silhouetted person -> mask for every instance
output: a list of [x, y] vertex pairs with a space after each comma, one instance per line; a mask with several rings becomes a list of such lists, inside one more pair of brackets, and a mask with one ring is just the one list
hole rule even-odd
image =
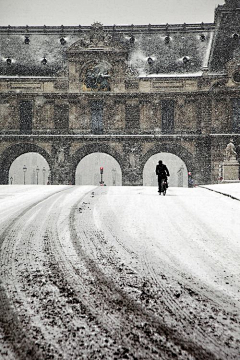
[[158, 177], [158, 192], [160, 192], [161, 181], [163, 178], [166, 182], [166, 186], [168, 189], [167, 177], [170, 176], [169, 171], [166, 165], [160, 160], [158, 163], [158, 165], [156, 167], [156, 174]]

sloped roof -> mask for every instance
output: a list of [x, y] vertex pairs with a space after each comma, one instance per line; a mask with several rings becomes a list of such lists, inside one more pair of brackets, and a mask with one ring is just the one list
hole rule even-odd
[[136, 35], [136, 39], [134, 45], [129, 53], [129, 58], [131, 66], [138, 71], [140, 75], [157, 74], [186, 74], [200, 72], [202, 68], [207, 66], [209, 51], [211, 44], [211, 40], [213, 35], [213, 31], [203, 31], [199, 29], [199, 31], [189, 32], [178, 32], [170, 34], [168, 39], [165, 32], [160, 32], [152, 35], [146, 34]]
[[[125, 45], [128, 52], [129, 65], [141, 76], [164, 74], [190, 74], [199, 72], [202, 68], [207, 66], [214, 30], [214, 24], [186, 24], [182, 25], [152, 26], [125, 26], [103, 27], [104, 31], [114, 36], [115, 41], [118, 41]], [[46, 29], [46, 27], [33, 27], [29, 28], [19, 27], [12, 28], [2, 27], [0, 30], [0, 75], [9, 76], [58, 76], [63, 73], [67, 68], [67, 49], [75, 43], [80, 40], [83, 35], [89, 34], [91, 27], [81, 28], [81, 32], [77, 27], [68, 27], [64, 28], [50, 27]], [[25, 36], [29, 37], [29, 44], [25, 44]], [[63, 36], [66, 42], [63, 46], [60, 41]], [[6, 61], [7, 57], [12, 60], [9, 66]], [[46, 65], [41, 64], [44, 57], [47, 61]]]
[[[240, 31], [240, 0], [230, 3], [227, 8], [226, 4], [217, 8], [216, 15], [216, 28], [214, 40], [214, 43], [211, 50], [210, 58], [210, 62], [209, 66], [211, 71], [218, 72], [223, 70], [228, 62], [233, 59], [239, 59]], [[233, 8], [233, 6], [239, 6], [239, 8]]]

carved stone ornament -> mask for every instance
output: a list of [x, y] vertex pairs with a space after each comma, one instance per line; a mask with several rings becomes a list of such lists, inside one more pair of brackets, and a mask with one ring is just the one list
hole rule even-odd
[[110, 76], [111, 66], [108, 62], [104, 61], [102, 61], [97, 64], [91, 66], [86, 70], [85, 77], [83, 83], [83, 90], [88, 91], [110, 91]]
[[114, 41], [110, 33], [105, 30], [104, 29], [102, 24], [98, 22], [97, 22], [93, 24], [92, 23], [90, 31], [85, 33], [82, 35], [80, 40], [75, 43], [70, 47], [68, 51], [69, 53], [74, 52], [89, 51], [97, 49], [111, 51], [127, 51], [126, 46], [121, 42], [114, 42]]
[[76, 43], [76, 46], [80, 46], [79, 45], [83, 48], [102, 48], [111, 46], [112, 36], [108, 33], [104, 31], [103, 26], [101, 23], [97, 22], [93, 24], [92, 23], [91, 28], [89, 33], [83, 35], [79, 42]]
[[92, 24], [90, 32], [90, 38], [89, 36], [90, 42], [90, 46], [93, 47], [100, 47], [108, 45], [111, 40], [111, 36], [110, 35], [105, 33], [102, 24], [98, 22]]
[[138, 70], [137, 69], [133, 69], [131, 66], [128, 66], [126, 70], [125, 74], [127, 78], [138, 78], [139, 74]]
[[239, 84], [240, 82], [240, 65], [236, 66], [233, 72], [232, 77], [234, 82]]

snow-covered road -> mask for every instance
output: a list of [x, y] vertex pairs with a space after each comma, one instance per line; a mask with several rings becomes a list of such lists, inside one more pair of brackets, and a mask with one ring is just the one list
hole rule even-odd
[[170, 188], [165, 197], [158, 195], [155, 187], [106, 187], [80, 186], [0, 186], [0, 256], [1, 272], [0, 295], [0, 355], [4, 359], [212, 359], [240, 359], [240, 353], [240, 211], [240, 201], [222, 195], [204, 188]]

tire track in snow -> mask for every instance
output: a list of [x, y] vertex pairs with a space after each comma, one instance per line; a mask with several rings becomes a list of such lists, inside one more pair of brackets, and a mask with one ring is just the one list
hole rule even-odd
[[[31, 359], [34, 357], [36, 359], [58, 358], [62, 357], [67, 360], [73, 356], [77, 358], [79, 356], [86, 358], [92, 357], [91, 350], [92, 345], [87, 342], [86, 347], [82, 340], [82, 334], [88, 337], [92, 337], [92, 342], [96, 339], [90, 334], [97, 331], [93, 328], [97, 325], [92, 324], [94, 319], [90, 313], [83, 307], [82, 311], [80, 315], [82, 321], [78, 322], [70, 315], [74, 311], [77, 316], [80, 312], [73, 309], [75, 306], [81, 302], [77, 299], [71, 300], [73, 293], [63, 276], [56, 285], [56, 281], [60, 277], [48, 273], [49, 266], [45, 270], [42, 261], [37, 264], [36, 274], [32, 266], [32, 256], [36, 243], [49, 229], [56, 235], [56, 227], [52, 227], [52, 222], [58, 219], [59, 213], [58, 208], [66, 195], [62, 193], [61, 197], [57, 196], [56, 200], [51, 199], [50, 208], [48, 204], [42, 202], [40, 212], [42, 212], [43, 218], [39, 214], [35, 214], [26, 219], [22, 217], [17, 222], [19, 229], [23, 231], [23, 222], [28, 223], [27, 231], [23, 240], [25, 246], [20, 247], [25, 256], [25, 260], [29, 265], [28, 279], [35, 280], [38, 286], [48, 287], [48, 292], [53, 288], [59, 286], [60, 296], [54, 304], [56, 307], [61, 306], [61, 312], [52, 309], [52, 304], [47, 305], [51, 299], [48, 295], [42, 298], [38, 294], [37, 298], [32, 291], [32, 287], [36, 289], [36, 285], [31, 280], [29, 284], [29, 289], [23, 294], [18, 294], [18, 301], [23, 302], [27, 311], [26, 295], [34, 305], [34, 310], [40, 314], [41, 320], [37, 328], [38, 336], [33, 333], [36, 327], [27, 314], [23, 314], [29, 321], [27, 333], [29, 340], [27, 344], [21, 344], [22, 359]], [[77, 348], [77, 340], [81, 345], [79, 354], [73, 355], [74, 350], [67, 348], [69, 344], [69, 340], [64, 336], [64, 332], [68, 334], [68, 328], [70, 323], [76, 338], [70, 342], [73, 348]], [[36, 238], [36, 223], [33, 224], [33, 229], [29, 226], [34, 220], [34, 216], [38, 218], [38, 221], [48, 218], [49, 214], [49, 222], [46, 220], [46, 229], [40, 231], [40, 235]], [[57, 319], [62, 322], [58, 328], [59, 333], [55, 334], [51, 324]], [[54, 254], [50, 252], [44, 261], [54, 261]], [[34, 338], [39, 340], [39, 336], [43, 338], [35, 345], [35, 339], [33, 347], [30, 341]], [[89, 322], [90, 324], [87, 335], [82, 333], [83, 329], [87, 328]], [[66, 347], [59, 347], [58, 340], [64, 343]], [[40, 283], [43, 275], [44, 279], [44, 284]], [[13, 242], [17, 239], [12, 238], [13, 247], [16, 249]], [[42, 349], [42, 353], [39, 353], [39, 344]], [[36, 305], [35, 299], [41, 302]], [[22, 285], [26, 276], [22, 277]], [[39, 272], [40, 268], [44, 270], [40, 274]], [[76, 321], [79, 326], [73, 325]], [[32, 317], [37, 316], [33, 312]], [[44, 240], [46, 246], [46, 236]], [[73, 304], [68, 304], [69, 300]], [[48, 211], [45, 210], [47, 205]], [[56, 212], [52, 211], [57, 208]], [[20, 242], [21, 238], [16, 241]], [[27, 217], [30, 214], [26, 213]], [[72, 272], [69, 277], [72, 277]], [[62, 319], [65, 319], [64, 324]], [[56, 215], [55, 218], [52, 214]], [[65, 289], [62, 288], [66, 285]]]
[[[81, 270], [78, 265], [81, 261], [81, 258], [77, 257], [73, 253], [70, 255], [65, 252], [63, 248], [62, 243], [60, 240], [61, 235], [57, 225], [58, 216], [57, 212], [55, 218], [51, 218], [51, 223], [53, 222], [55, 224], [53, 228], [51, 227], [46, 231], [47, 245], [49, 251], [50, 251], [52, 261], [53, 263], [55, 259], [55, 264], [63, 274], [64, 278], [69, 284], [75, 293], [88, 294], [88, 282], [84, 283], [81, 279], [85, 276], [81, 272]], [[91, 300], [91, 295], [84, 297], [84, 305], [89, 308], [89, 310], [92, 314], [96, 316], [96, 309], [93, 302]], [[107, 325], [109, 322], [109, 318], [117, 327], [121, 324], [112, 317], [108, 316], [106, 321], [101, 317], [101, 321]], [[85, 196], [84, 194], [81, 200], [79, 198], [80, 204], [84, 203]], [[78, 211], [79, 208], [74, 205], [73, 207], [74, 211]], [[67, 233], [69, 233], [72, 231], [69, 227]], [[85, 241], [82, 237], [80, 241]], [[57, 200], [60, 202], [63, 200], [59, 199]], [[65, 225], [69, 226], [69, 223]]]
[[[208, 343], [208, 347], [212, 353], [213, 346], [214, 348], [213, 354], [214, 353], [218, 354], [223, 359], [227, 358], [230, 359], [235, 359], [235, 354], [239, 353], [236, 346], [234, 350], [234, 344], [230, 345], [228, 338], [228, 331], [225, 336], [219, 336], [218, 331], [219, 321], [214, 314], [218, 311], [215, 307], [212, 312], [211, 303], [207, 304], [208, 299], [200, 296], [196, 293], [186, 286], [180, 284], [184, 296], [186, 301], [184, 305], [185, 309], [186, 309], [187, 304], [190, 305], [190, 308], [181, 312], [181, 304], [182, 300], [180, 298], [180, 303], [174, 300], [173, 310], [179, 317], [179, 314], [186, 318], [185, 324], [190, 332], [191, 334], [192, 328], [196, 330], [196, 334], [194, 330], [194, 337], [199, 337], [198, 342], [206, 344]], [[114, 230], [119, 218], [115, 219], [115, 213], [104, 210], [104, 214], [102, 215], [102, 219], [110, 219], [114, 224]], [[100, 228], [107, 228], [107, 224], [102, 224], [100, 219], [98, 220]], [[199, 314], [202, 320], [198, 321], [196, 317], [198, 311], [202, 311], [203, 315]], [[221, 326], [223, 332], [228, 329], [228, 325], [222, 323]], [[99, 209], [105, 209], [106, 203], [99, 204]], [[151, 258], [146, 260], [147, 264], [151, 264]], [[232, 325], [236, 324], [236, 319], [231, 320]], [[174, 294], [169, 290], [169, 293], [173, 298]], [[179, 236], [178, 228], [176, 231], [176, 236]], [[110, 236], [105, 231], [104, 235]], [[195, 304], [197, 310], [194, 312]], [[113, 233], [114, 240], [117, 240]], [[174, 226], [174, 222], [172, 222], [171, 226]], [[188, 235], [185, 233], [181, 235]], [[139, 208], [139, 204], [136, 206]], [[205, 309], [206, 305], [208, 309]], [[220, 311], [220, 317], [221, 315], [221, 309]], [[193, 318], [195, 313], [195, 319]], [[155, 279], [155, 274], [153, 276]], [[158, 276], [159, 282], [160, 280]]]
[[35, 345], [35, 341], [29, 336], [28, 331], [23, 325], [27, 326], [31, 321], [31, 317], [26, 314], [25, 312], [23, 316], [20, 316], [18, 309], [21, 304], [25, 302], [26, 299], [19, 287], [16, 279], [15, 262], [17, 261], [16, 250], [16, 242], [22, 241], [19, 237], [20, 233], [23, 237], [28, 236], [22, 232], [23, 228], [28, 220], [28, 216], [35, 208], [59, 193], [69, 190], [65, 188], [53, 193], [49, 194], [40, 200], [34, 202], [30, 205], [26, 207], [19, 213], [15, 213], [13, 219], [7, 222], [0, 235], [0, 266], [2, 274], [0, 284], [0, 301], [1, 305], [0, 318], [0, 323], [4, 331], [5, 335], [10, 342], [18, 358], [23, 360], [35, 358], [43, 358], [43, 353], [41, 356], [41, 349]]
[[[223, 359], [235, 359], [239, 353], [238, 343], [240, 339], [237, 324], [237, 319], [233, 318], [232, 314], [225, 311], [224, 306], [219, 308], [219, 303], [213, 301], [213, 299], [204, 293], [202, 286], [196, 286], [191, 283], [187, 286], [180, 283], [183, 294], [187, 292], [201, 311], [203, 318], [200, 325], [194, 328], [194, 332], [196, 331], [200, 339], [210, 346], [208, 347], [214, 346], [214, 352], [219, 355]], [[179, 200], [181, 199], [174, 199], [175, 206], [172, 210], [171, 216], [165, 216], [163, 223], [166, 224], [166, 228], [171, 229], [171, 232], [175, 232], [175, 236], [184, 239], [189, 237], [188, 231], [190, 230], [180, 226], [176, 219], [178, 219], [184, 215], [187, 214], [186, 218], [192, 215], [188, 207]], [[205, 236], [214, 239], [214, 234], [212, 229], [201, 220], [194, 217], [192, 220], [192, 224], [195, 228], [205, 232]], [[205, 331], [211, 328], [211, 319], [214, 319], [216, 311], [218, 312], [217, 327], [222, 329], [222, 335], [216, 337], [215, 331], [211, 331], [211, 335]], [[233, 342], [231, 345], [223, 346], [223, 344], [227, 344], [229, 337], [226, 332], [227, 328], [224, 319], [230, 319], [232, 333], [235, 338], [235, 345]], [[145, 255], [146, 265], [152, 274], [153, 278], [161, 284], [161, 280], [151, 264], [151, 258], [147, 256], [147, 252], [145, 250]], [[193, 320], [193, 316], [188, 313], [187, 318], [190, 322]], [[176, 307], [174, 311], [181, 314], [181, 310], [179, 311], [177, 307], [178, 302], [176, 302]], [[172, 258], [173, 264], [177, 259]], [[211, 304], [207, 308], [207, 301]], [[206, 307], [208, 311], [205, 315]], [[187, 312], [182, 312], [183, 316]], [[179, 203], [179, 207], [175, 205]], [[191, 290], [193, 286], [194, 291]]]
[[[123, 327], [122, 319], [116, 321], [113, 317], [111, 313], [107, 313], [108, 309], [107, 308], [103, 309], [101, 304], [98, 299], [94, 303], [94, 297], [89, 293], [89, 289], [91, 289], [89, 282], [84, 283], [84, 274], [79, 272], [79, 267], [74, 272], [74, 266], [81, 261], [80, 257], [74, 261], [75, 256], [66, 253], [60, 238], [62, 235], [59, 231], [59, 222], [64, 221], [64, 219], [58, 220], [58, 213], [56, 212], [54, 216], [52, 216], [50, 225], [54, 223], [54, 227], [51, 226], [47, 229], [45, 239], [48, 255], [52, 264], [52, 272], [55, 272], [54, 279], [62, 275], [63, 286], [68, 289], [74, 299], [77, 294], [82, 294], [78, 298], [84, 305], [84, 315], [87, 315], [87, 319], [91, 317], [90, 321], [98, 327], [100, 323], [104, 325], [103, 329], [101, 326], [102, 337], [104, 335], [112, 343], [108, 344], [109, 349], [113, 348], [112, 356], [116, 353], [114, 358], [130, 357], [131, 359], [135, 359], [135, 356], [131, 352], [131, 346], [130, 348], [128, 338], [122, 339], [122, 334], [119, 333], [119, 329]], [[149, 353], [142, 348], [138, 358], [154, 358], [156, 357], [150, 357]], [[72, 209], [78, 211], [75, 205]], [[108, 332], [104, 334], [104, 328]], [[58, 202], [63, 202], [60, 198]], [[97, 345], [98, 339], [95, 339]], [[84, 297], [87, 292], [88, 296]], [[99, 304], [101, 308], [99, 312]], [[140, 346], [138, 342], [136, 346]], [[69, 233], [69, 228], [66, 232]], [[113, 329], [115, 324], [116, 329]], [[56, 203], [55, 208], [58, 207]], [[87, 238], [89, 235], [87, 232]], [[98, 336], [99, 340], [100, 340], [100, 336]], [[113, 339], [111, 341], [111, 335]]]
[[[161, 302], [167, 309], [167, 310], [172, 317], [177, 313], [177, 321], [181, 321], [181, 319], [185, 319], [183, 323], [187, 323], [189, 328], [191, 328], [190, 324], [193, 320], [193, 316], [188, 313], [185, 309], [181, 307], [179, 301], [177, 301], [175, 295], [172, 290], [168, 286], [166, 282], [166, 278], [162, 273], [160, 276], [156, 273], [154, 268], [151, 264], [151, 257], [148, 258], [146, 250], [142, 259], [135, 252], [134, 254], [143, 265], [142, 268], [145, 269], [145, 274], [146, 278], [151, 278], [154, 283], [158, 285], [158, 289], [161, 294]], [[112, 232], [115, 230], [110, 230], [107, 224], [100, 223], [103, 228], [104, 226], [105, 236], [110, 237], [112, 236], [121, 247], [126, 251], [133, 256], [133, 251], [126, 247], [122, 241]], [[109, 211], [106, 215], [104, 213], [104, 218], [111, 219], [111, 222], [114, 223], [114, 228], [122, 226], [114, 213]], [[206, 335], [204, 330], [199, 327], [196, 330], [196, 326], [195, 329], [196, 334], [199, 338], [199, 343], [206, 340]], [[168, 223], [169, 219], [166, 213], [162, 211], [163, 220], [161, 217], [161, 223]], [[212, 343], [215, 344], [216, 348], [220, 345], [215, 343], [215, 339], [211, 339]], [[150, 248], [150, 239], [147, 241], [145, 240]], [[100, 222], [102, 220], [97, 220]]]
[[[155, 317], [150, 315], [147, 310], [132, 300], [125, 292], [118, 288], [118, 284], [112, 282], [107, 275], [103, 273], [95, 261], [94, 266], [93, 265], [90, 257], [86, 253], [84, 254], [85, 250], [80, 248], [79, 243], [75, 243], [81, 256], [85, 256], [85, 260], [88, 264], [89, 269], [93, 272], [98, 279], [98, 283], [105, 286], [107, 285], [109, 289], [113, 290], [121, 296], [122, 300], [122, 304], [129, 310], [129, 304], [130, 306], [130, 312], [131, 310], [136, 318], [138, 314], [140, 317], [141, 315], [142, 321], [146, 321], [146, 323], [150, 323], [156, 329], [164, 334], [169, 340], [173, 341], [175, 345], [180, 345], [188, 351], [194, 356], [194, 354], [198, 353], [198, 359], [206, 359], [206, 355], [208, 359], [214, 359], [215, 357], [212, 352], [206, 350], [196, 344], [194, 344], [187, 340], [182, 338], [180, 339], [178, 334], [176, 334], [174, 330], [166, 326]], [[77, 233], [73, 233], [73, 238], [77, 237]], [[94, 225], [92, 224], [91, 226], [88, 220], [90, 228]], [[107, 297], [104, 301], [108, 301]], [[95, 238], [95, 243], [98, 240]], [[100, 251], [100, 246], [97, 250]], [[87, 216], [89, 220], [89, 216], [87, 215]], [[93, 235], [92, 239], [95, 237]], [[78, 236], [81, 237], [81, 235]]]
[[[76, 356], [80, 352], [83, 359], [93, 356], [93, 351], [98, 350], [98, 355], [111, 359], [136, 358], [135, 353], [125, 351], [132, 345], [136, 348], [141, 346], [141, 350], [137, 359], [166, 359], [172, 359], [174, 355], [179, 354], [178, 359], [212, 359], [216, 358], [212, 353], [196, 346], [191, 342], [187, 342], [176, 334], [171, 327], [165, 327], [160, 319], [136, 301], [120, 286], [128, 276], [126, 266], [122, 266], [121, 274], [123, 274], [122, 282], [118, 270], [119, 262], [108, 256], [107, 243], [104, 238], [97, 236], [97, 232], [92, 228], [91, 209], [83, 209], [81, 216], [84, 215], [86, 228], [78, 230], [76, 220], [80, 214], [78, 204], [74, 198], [74, 206], [71, 211], [66, 233], [71, 231], [71, 238], [66, 240], [61, 232], [64, 227], [64, 218], [58, 218], [61, 212], [56, 209], [64, 202], [65, 194], [60, 197], [56, 196], [55, 202], [49, 201], [52, 207], [49, 211], [49, 223], [39, 232], [47, 234], [43, 241], [45, 245], [45, 258], [41, 258], [37, 264], [37, 271], [46, 261], [46, 267], [43, 272], [47, 285], [59, 290], [56, 302], [49, 305], [44, 303], [42, 298], [39, 298], [41, 314], [50, 318], [44, 320], [44, 324], [41, 319], [41, 330], [43, 334], [53, 334], [53, 329], [48, 328], [55, 317], [68, 325], [62, 324], [63, 337], [52, 338], [54, 349], [58, 354], [60, 348], [65, 359], [69, 359], [71, 349]], [[27, 240], [23, 249], [26, 262], [32, 263], [32, 256], [37, 250], [35, 242], [36, 230], [30, 226], [27, 235]], [[114, 318], [120, 321], [119, 335], [114, 338], [119, 342], [114, 344], [112, 340], [102, 353], [100, 339], [111, 341], [110, 332], [112, 323]], [[36, 274], [34, 270], [30, 265], [29, 269], [33, 278], [30, 283], [34, 286], [40, 286], [42, 277]], [[73, 241], [78, 256], [70, 254], [64, 245], [64, 241]], [[23, 359], [32, 359], [34, 348], [37, 352], [38, 347], [35, 343], [33, 348], [29, 347], [29, 351]], [[47, 202], [41, 206], [42, 219], [47, 217], [46, 206]], [[109, 333], [97, 334], [95, 327], [103, 331], [103, 325], [109, 329]], [[109, 272], [104, 272], [104, 259], [112, 270], [110, 279]], [[101, 316], [107, 309], [106, 324], [101, 325]], [[79, 199], [81, 205], [89, 202], [89, 195]], [[92, 309], [99, 318], [98, 322], [91, 313], [91, 309], [87, 302], [92, 302]], [[155, 338], [157, 332], [167, 335], [168, 339], [163, 336], [161, 340]], [[155, 347], [159, 352], [150, 354], [149, 346]], [[96, 344], [82, 342], [82, 337], [86, 341], [96, 341]], [[39, 355], [39, 359], [47, 359], [43, 350], [43, 355]], [[123, 335], [129, 338], [123, 341], [118, 341]], [[62, 340], [62, 346], [58, 348], [58, 340]], [[90, 244], [93, 256], [89, 253], [88, 248]], [[83, 307], [81, 303], [84, 299], [87, 306]], [[83, 259], [86, 266], [83, 270], [83, 263], [79, 264]], [[47, 302], [51, 300], [49, 296], [45, 296]], [[31, 298], [33, 293], [29, 290], [28, 294]], [[79, 349], [80, 343], [83, 349], [82, 353]], [[32, 217], [29, 226], [35, 221]], [[85, 271], [91, 272], [91, 276], [85, 273]], [[182, 344], [186, 351], [181, 350]], [[83, 291], [88, 293], [83, 297]], [[39, 345], [44, 345], [42, 339]], [[118, 344], [122, 345], [120, 352]], [[5, 260], [8, 264], [10, 258]], [[78, 330], [81, 326], [86, 328]], [[183, 354], [178, 353], [179, 348]], [[105, 308], [101, 306], [105, 302]], [[24, 216], [21, 221], [25, 222]], [[55, 221], [54, 227], [51, 222]], [[134, 330], [133, 335], [129, 332]], [[64, 339], [65, 335], [70, 338]], [[111, 296], [115, 297], [113, 302]], [[144, 350], [144, 346], [149, 347]], [[112, 351], [116, 351], [115, 356]], [[76, 319], [79, 323], [75, 324]], [[53, 326], [61, 326], [57, 324]]]
[[[199, 235], [194, 240], [195, 244], [193, 245], [198, 246], [200, 252], [202, 251], [208, 261], [208, 256], [210, 256], [212, 260], [211, 271], [212, 273], [216, 272], [216, 263], [222, 261], [222, 259], [217, 257], [217, 253], [221, 248], [226, 249], [225, 244], [229, 242], [230, 238], [228, 238], [220, 232], [215, 230], [212, 225], [205, 222], [203, 220], [196, 212], [194, 217], [193, 214], [187, 205], [178, 199], [174, 202], [179, 205], [173, 210], [176, 211], [174, 218], [182, 218], [184, 213], [185, 218], [191, 218], [191, 228]], [[176, 231], [176, 235], [179, 234], [182, 239], [189, 239], [189, 229], [179, 226], [177, 222], [170, 216], [171, 227]], [[223, 300], [218, 297], [215, 291], [214, 298], [210, 296], [211, 292], [206, 288], [205, 291], [204, 296], [218, 306], [226, 307], [230, 301]], [[226, 259], [226, 255], [230, 258], [235, 260], [235, 272], [238, 268], [238, 274], [240, 274], [240, 268], [238, 254], [240, 252], [236, 253], [230, 248], [227, 253], [221, 254], [222, 258]], [[208, 248], [213, 241], [217, 236], [218, 243], [218, 248], [216, 249], [212, 248], [210, 254], [208, 254], [209, 250]], [[193, 283], [189, 285], [194, 287], [196, 291], [199, 291], [199, 285], [197, 288]], [[231, 304], [232, 308], [230, 310], [235, 310], [234, 308], [237, 304]], [[206, 287], [206, 283], [202, 282], [201, 286], [205, 286]], [[223, 267], [226, 265], [226, 262], [220, 265]], [[203, 293], [203, 288], [201, 288], [201, 292]], [[206, 242], [208, 247], [205, 246]], [[219, 207], [222, 205], [219, 203]], [[240, 304], [238, 301], [238, 307]]]
[[[61, 295], [64, 296], [69, 299], [74, 294], [74, 290], [69, 287], [67, 283], [68, 280], [72, 285], [72, 283], [73, 282], [69, 280], [73, 277], [73, 272], [71, 271], [67, 273], [66, 271], [66, 267], [68, 267], [69, 259], [67, 260], [62, 257], [60, 259], [58, 256], [58, 262], [54, 265], [57, 265], [59, 269], [62, 268], [62, 276], [66, 275], [66, 279], [63, 277], [61, 282], [62, 284], [61, 286], [66, 286], [66, 288], [61, 291]], [[38, 346], [36, 346], [36, 352], [31, 345], [30, 342], [31, 339], [29, 338], [28, 344], [22, 344], [21, 352], [22, 351], [23, 352], [22, 357], [23, 359], [27, 359], [29, 354], [30, 358], [33, 356], [37, 359], [38, 358], [44, 359], [46, 358], [46, 354], [44, 351], [41, 356], [40, 354], [36, 355], [36, 353]], [[97, 323], [94, 324], [94, 318], [90, 312], [83, 307], [82, 312], [79, 316], [86, 318], [86, 320], [83, 325], [82, 323], [79, 328], [83, 328], [82, 327], [86, 328], [88, 323], [93, 324], [92, 329], [88, 329], [93, 333], [97, 331], [93, 328], [97, 326]], [[26, 238], [29, 239], [26, 241], [25, 252], [26, 258], [25, 261], [30, 261], [31, 264], [31, 255], [27, 256], [28, 252], [26, 252], [27, 250], [32, 251], [33, 245], [32, 240], [34, 243], [34, 236], [29, 236], [35, 234], [31, 234], [31, 230], [29, 227], [29, 234], [26, 234]], [[58, 234], [57, 229], [56, 227], [52, 228], [52, 222], [57, 219], [57, 218], [59, 214], [60, 213], [56, 212], [56, 217], [52, 216], [51, 215], [51, 220], [46, 231], [46, 232], [51, 231], [49, 232], [53, 235], [53, 239], [48, 239], [50, 244], [51, 244], [52, 249], [55, 250], [54, 246], [52, 244], [52, 240], [54, 243], [54, 238], [55, 236], [55, 239]], [[87, 343], [86, 346], [83, 344], [80, 346], [85, 346], [85, 350], [82, 351], [84, 352], [80, 352], [80, 356], [81, 356], [85, 357], [87, 352], [89, 352], [88, 350], [89, 348], [91, 354], [91, 346], [91, 344]], [[50, 262], [53, 262], [55, 258], [55, 254], [52, 251], [47, 254], [50, 258]], [[57, 203], [61, 203], [63, 199], [61, 198], [60, 198], [51, 206], [57, 208]], [[21, 218], [22, 222], [21, 224], [19, 218], [17, 222], [19, 226], [19, 229], [22, 229], [22, 227], [24, 220], [25, 219]], [[41, 331], [46, 334], [46, 327], [42, 322], [41, 325]], [[57, 352], [60, 357], [61, 352], [55, 348], [55, 352], [52, 351], [52, 356], [54, 356], [53, 353]], [[53, 340], [51, 345], [52, 347], [56, 347], [56, 341]], [[86, 286], [81, 289], [85, 293], [88, 284], [86, 284]], [[56, 278], [56, 273], [53, 280], [55, 286]], [[92, 336], [92, 341], [97, 342], [94, 336]], [[69, 354], [64, 358], [68, 359], [71, 354], [67, 353]], [[72, 307], [74, 307], [76, 299], [74, 299]], [[66, 349], [62, 349], [62, 350], [63, 355], [66, 351]], [[104, 338], [102, 341], [100, 336], [98, 336], [100, 340], [100, 341], [104, 342]], [[104, 345], [98, 343], [99, 347], [99, 348]], [[34, 275], [32, 271], [30, 271], [31, 276], [33, 276]], [[111, 349], [111, 344], [108, 344], [109, 349]], [[43, 316], [45, 312], [41, 312], [41, 316]], [[105, 338], [109, 343], [109, 338], [105, 337]], [[114, 345], [116, 351], [119, 351], [119, 349], [116, 349], [116, 345]], [[45, 212], [45, 207], [43, 207], [42, 211]], [[23, 297], [23, 302], [26, 302], [24, 296]], [[91, 337], [92, 334], [89, 334], [86, 336]], [[43, 346], [43, 341], [41, 341], [41, 346]], [[39, 267], [43, 266], [40, 263], [38, 267]], [[49, 336], [51, 335], [48, 331], [47, 334]], [[41, 311], [41, 308], [40, 307], [37, 309]], [[33, 294], [29, 293], [29, 297]], [[17, 297], [21, 299], [21, 295]], [[89, 303], [89, 299], [85, 301]], [[107, 355], [107, 357], [111, 357], [111, 355]], [[89, 354], [90, 358], [93, 355]], [[14, 245], [14, 240], [12, 237], [13, 243]], [[61, 266], [59, 268], [59, 264], [60, 262]], [[79, 302], [77, 298], [77, 300], [77, 305]], [[43, 275], [47, 278], [46, 274]], [[45, 244], [46, 242], [46, 236], [45, 238]], [[60, 288], [60, 284], [56, 284], [59, 285], [59, 289]], [[126, 347], [123, 351], [123, 353], [126, 349]], [[58, 273], [58, 279], [59, 277], [60, 273], [59, 275]], [[108, 323], [108, 328], [109, 326], [109, 321]], [[34, 327], [30, 325], [29, 327]], [[82, 338], [78, 339], [81, 343], [80, 339]], [[29, 223], [32, 221], [28, 221]], [[107, 351], [105, 351], [106, 355]], [[43, 205], [46, 206], [46, 204]], [[25, 214], [28, 215], [28, 213]], [[40, 285], [40, 283], [37, 284]], [[48, 355], [51, 356], [51, 354]], [[65, 272], [64, 270], [65, 267]], [[81, 336], [83, 335], [82, 333]]]
[[[96, 244], [95, 234], [92, 231], [91, 217], [87, 213], [85, 220], [81, 219], [82, 227], [79, 234], [76, 229], [79, 229], [75, 227], [76, 215], [79, 215], [76, 209], [80, 206], [83, 211], [83, 215], [85, 212], [82, 203], [86, 205], [89, 204], [89, 196], [85, 196], [80, 203], [73, 207], [70, 217], [70, 226], [71, 236], [75, 248], [79, 256], [79, 260], [85, 263], [89, 272], [92, 274], [94, 280], [92, 284], [94, 286], [92, 302], [94, 308], [97, 302], [104, 304], [104, 313], [100, 312], [96, 315], [102, 323], [101, 318], [107, 315], [107, 319], [103, 321], [103, 325], [106, 326], [106, 330], [113, 334], [119, 331], [119, 324], [122, 331], [120, 335], [119, 333], [116, 339], [122, 347], [128, 348], [128, 356], [132, 359], [136, 356], [136, 359], [155, 359], [159, 356], [156, 348], [153, 353], [151, 353], [143, 347], [149, 347], [143, 336], [141, 341], [145, 343], [140, 346], [139, 339], [138, 330], [135, 334], [130, 324], [129, 319], [125, 319], [120, 309], [117, 309], [119, 303], [121, 307], [126, 305], [126, 301], [117, 287], [117, 284], [111, 282], [109, 285], [109, 279], [103, 274], [98, 265], [98, 261], [96, 258], [92, 259], [89, 255], [89, 251], [85, 250], [90, 246], [93, 253], [97, 252], [93, 245]], [[164, 359], [170, 359], [162, 351], [161, 358]], [[100, 254], [100, 248], [96, 249]], [[129, 302], [128, 307], [133, 305]], [[102, 255], [98, 257], [104, 257], [103, 253]], [[114, 328], [113, 324], [118, 326]], [[135, 350], [136, 354], [132, 355]], [[111, 321], [115, 318], [114, 322]]]

